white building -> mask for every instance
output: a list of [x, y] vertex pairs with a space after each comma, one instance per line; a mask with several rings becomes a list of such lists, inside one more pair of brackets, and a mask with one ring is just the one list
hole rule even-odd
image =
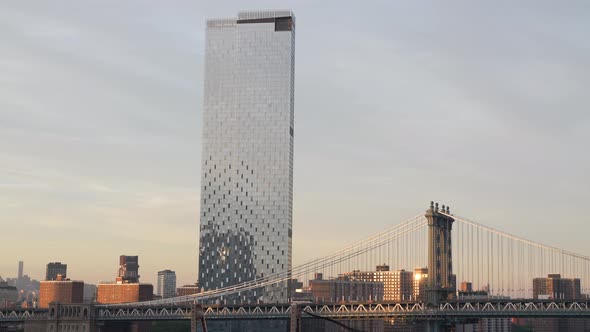
[[176, 276], [175, 271], [167, 269], [159, 272], [158, 273], [156, 294], [163, 298], [174, 297], [176, 294]]
[[[199, 285], [204, 290], [212, 290], [287, 271], [292, 267], [292, 203], [294, 116], [294, 54], [295, 22], [293, 13], [288, 10], [239, 12], [237, 18], [216, 19], [208, 20], [206, 33], [202, 163], [199, 262]], [[242, 294], [238, 297], [222, 299], [227, 303], [261, 301], [268, 302], [282, 302], [288, 299], [287, 282], [281, 285]]]

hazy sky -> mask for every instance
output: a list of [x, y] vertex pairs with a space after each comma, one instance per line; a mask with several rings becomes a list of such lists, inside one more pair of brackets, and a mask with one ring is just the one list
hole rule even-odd
[[360, 239], [425, 210], [433, 199], [449, 204], [456, 214], [541, 242], [589, 255], [590, 143], [590, 1], [443, 1], [145, 1], [42, 1], [0, 0], [0, 277], [15, 277], [18, 260], [25, 260], [25, 274], [42, 279], [47, 261], [67, 262], [69, 277], [93, 283], [115, 279], [119, 254], [139, 255], [141, 280], [155, 283], [156, 271], [166, 268], [176, 269], [180, 285], [195, 280], [197, 262], [203, 86], [204, 27], [206, 18], [235, 16], [240, 9], [292, 8], [296, 16], [296, 51], [294, 215], [294, 261], [295, 265]]

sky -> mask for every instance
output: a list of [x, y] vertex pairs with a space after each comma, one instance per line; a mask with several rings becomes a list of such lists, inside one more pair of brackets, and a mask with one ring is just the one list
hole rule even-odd
[[331, 252], [402, 221], [427, 209], [431, 199], [450, 205], [453, 213], [540, 242], [590, 256], [587, 238], [590, 227], [586, 201], [590, 196], [590, 116], [588, 87], [590, 83], [590, 3], [586, 1], [477, 1], [192, 1], [50, 1], [7, 0], [0, 3], [0, 277], [16, 277], [18, 261], [23, 260], [26, 275], [42, 280], [47, 262], [67, 262], [69, 277], [92, 283], [115, 279], [119, 254], [139, 255], [141, 281], [155, 283], [157, 270], [175, 269], [179, 285], [196, 281], [197, 268], [205, 23], [207, 18], [233, 17], [242, 9], [292, 9], [296, 16], [294, 207], [294, 265]]

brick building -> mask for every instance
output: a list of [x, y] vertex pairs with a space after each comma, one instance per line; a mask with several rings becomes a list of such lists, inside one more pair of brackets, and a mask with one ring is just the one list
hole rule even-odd
[[348, 278], [352, 280], [383, 283], [383, 300], [399, 302], [412, 300], [414, 291], [413, 289], [414, 285], [413, 281], [414, 273], [410, 271], [400, 270], [390, 271], [388, 265], [383, 264], [376, 267], [376, 271], [362, 271], [356, 270], [341, 274], [340, 278]]
[[119, 273], [118, 277], [122, 278], [124, 282], [134, 283], [138, 283], [140, 275], [138, 271], [139, 267], [138, 260], [138, 256], [121, 255], [119, 259]]
[[103, 304], [111, 304], [147, 301], [152, 300], [153, 294], [153, 285], [149, 284], [131, 283], [102, 283], [98, 285], [97, 294], [97, 302]]
[[179, 296], [193, 295], [199, 293], [200, 291], [198, 284], [199, 283], [194, 283], [196, 284], [191, 284], [182, 286], [177, 288], [176, 291], [176, 295]]
[[310, 289], [315, 301], [328, 303], [345, 301], [346, 302], [356, 302], [379, 301], [383, 299], [383, 283], [367, 281], [355, 280], [349, 277], [342, 276], [337, 279], [324, 280], [322, 279], [315, 279], [310, 281]]
[[582, 298], [579, 278], [570, 279], [562, 278], [560, 274], [549, 274], [547, 278], [533, 278], [533, 295], [534, 299], [561, 299], [574, 300]]
[[40, 281], [39, 300], [39, 308], [48, 308], [50, 302], [58, 302], [64, 304], [82, 303], [84, 295], [84, 281], [73, 281], [58, 274], [56, 280], [46, 281]]
[[97, 288], [96, 301], [102, 304], [112, 304], [148, 301], [153, 299], [154, 286], [150, 284], [143, 284], [139, 283], [139, 271], [138, 256], [131, 256], [121, 255], [119, 261], [119, 273], [114, 283], [99, 283]]

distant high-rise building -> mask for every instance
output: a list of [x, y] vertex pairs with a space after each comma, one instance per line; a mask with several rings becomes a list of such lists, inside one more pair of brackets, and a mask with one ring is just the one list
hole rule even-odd
[[[292, 263], [293, 142], [294, 138], [294, 77], [295, 21], [291, 10], [240, 11], [237, 18], [207, 20], [205, 55], [205, 68], [200, 229], [199, 260], [199, 284], [205, 290], [212, 290], [289, 271]], [[289, 299], [287, 281], [277, 285], [242, 293], [240, 298], [225, 298], [225, 302], [284, 302]]]
[[21, 279], [23, 276], [24, 267], [24, 263], [23, 261], [19, 261], [18, 264], [18, 279]]
[[175, 272], [168, 269], [158, 272], [157, 285], [157, 290], [156, 294], [163, 298], [174, 297], [176, 294], [176, 276]]
[[561, 274], [549, 274], [547, 278], [533, 278], [533, 295], [534, 299], [557, 299], [574, 300], [582, 298], [581, 293], [580, 279], [578, 278], [571, 279], [561, 278]]
[[23, 288], [24, 278], [24, 263], [23, 261], [19, 261], [18, 264], [18, 277], [17, 277], [15, 285], [19, 290]]
[[131, 256], [121, 255], [120, 260], [119, 277], [123, 283], [138, 283], [140, 276], [138, 272], [139, 267], [138, 260], [138, 256]]
[[60, 275], [54, 280], [42, 281], [40, 282], [39, 301], [39, 307], [44, 308], [48, 308], [50, 302], [58, 302], [63, 304], [82, 303], [84, 295], [84, 282], [80, 281], [73, 281]]
[[414, 270], [413, 287], [413, 293], [414, 297], [417, 301], [424, 302], [428, 300], [427, 290], [428, 284], [428, 268], [417, 268]]
[[46, 267], [46, 275], [45, 280], [48, 281], [53, 280], [57, 280], [57, 276], [60, 275], [64, 277], [68, 276], [67, 275], [67, 264], [63, 264], [60, 262], [51, 262], [53, 263], [48, 263]]

